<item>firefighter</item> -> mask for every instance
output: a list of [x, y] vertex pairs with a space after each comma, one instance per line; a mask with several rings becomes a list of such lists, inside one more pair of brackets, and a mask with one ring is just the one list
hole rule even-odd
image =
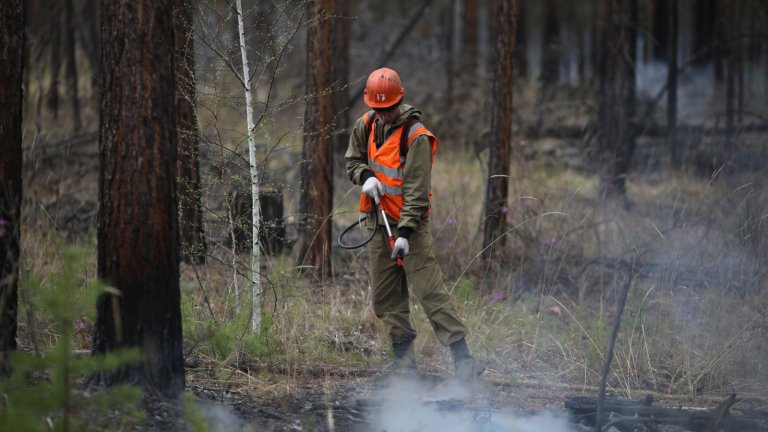
[[[392, 367], [399, 372], [416, 372], [416, 360], [413, 344], [416, 334], [409, 317], [409, 292], [415, 296], [423, 307], [440, 343], [450, 347], [457, 376], [464, 379], [477, 378], [485, 368], [471, 357], [466, 342], [467, 328], [457, 314], [454, 302], [446, 288], [433, 249], [433, 241], [429, 228], [431, 167], [434, 161], [439, 140], [421, 124], [421, 111], [403, 102], [405, 90], [397, 73], [393, 69], [381, 68], [369, 74], [364, 94], [364, 103], [372, 109], [356, 121], [345, 156], [347, 177], [356, 185], [361, 185], [360, 211], [368, 214], [367, 226], [373, 230], [373, 217], [379, 218], [378, 230], [369, 244], [370, 275], [374, 313], [383, 322], [391, 340], [395, 359]], [[396, 241], [391, 249], [380, 211], [375, 211], [378, 204], [382, 206], [391, 227], [396, 227]], [[397, 255], [402, 256], [402, 267], [396, 264]]]

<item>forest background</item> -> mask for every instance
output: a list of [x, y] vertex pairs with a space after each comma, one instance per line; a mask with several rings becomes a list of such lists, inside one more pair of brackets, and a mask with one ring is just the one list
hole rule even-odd
[[[192, 101], [192, 122], [173, 121], [179, 136], [192, 136], [193, 147], [179, 143], [179, 303], [187, 387], [200, 396], [235, 391], [266, 399], [301, 401], [305, 384], [317, 377], [339, 381], [382, 368], [392, 354], [370, 306], [366, 249], [344, 250], [334, 244], [340, 230], [357, 220], [358, 189], [344, 177], [343, 162], [350, 126], [366, 109], [360, 96], [368, 72], [385, 64], [401, 73], [407, 101], [424, 111], [424, 123], [441, 140], [432, 178], [433, 205], [431, 227], [445, 280], [470, 328], [469, 346], [488, 367], [488, 382], [529, 383], [577, 391], [598, 385], [617, 305], [626, 286], [629, 292], [608, 384], [609, 392], [629, 397], [645, 393], [715, 397], [733, 391], [765, 402], [768, 396], [767, 197], [765, 164], [768, 123], [768, 5], [759, 0], [431, 1], [318, 1], [243, 1], [241, 15], [229, 1], [160, 2], [179, 22], [179, 10], [189, 11], [188, 32], [177, 32], [176, 98]], [[18, 228], [18, 351], [40, 355], [64, 343], [77, 354], [96, 350], [94, 331], [100, 324], [90, 284], [104, 275], [102, 259], [121, 243], [100, 244], [99, 210], [112, 207], [100, 201], [100, 167], [104, 170], [104, 65], [105, 10], [93, 0], [27, 1], [25, 7], [23, 83], [6, 81], [1, 85], [23, 84], [21, 217], [1, 219], [0, 236], [7, 241]], [[413, 304], [420, 368], [436, 374], [451, 374], [449, 355], [436, 341], [419, 306]], [[254, 254], [252, 184], [258, 184], [258, 246]], [[47, 295], [64, 292], [69, 307], [63, 316]], [[249, 124], [244, 92], [249, 83], [255, 122]], [[4, 278], [13, 254], [8, 242], [2, 255]], [[238, 16], [243, 17], [244, 39], [238, 34]], [[3, 166], [3, 181], [13, 172]]]

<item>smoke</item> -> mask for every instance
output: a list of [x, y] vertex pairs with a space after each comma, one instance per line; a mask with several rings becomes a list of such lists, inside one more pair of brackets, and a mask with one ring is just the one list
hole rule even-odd
[[414, 379], [408, 380], [399, 378], [390, 380], [388, 384], [379, 390], [373, 392], [371, 402], [377, 406], [370, 419], [372, 430], [394, 432], [426, 431], [457, 432], [475, 431], [482, 432], [510, 431], [515, 432], [573, 432], [563, 416], [547, 412], [529, 416], [520, 416], [507, 411], [512, 408], [493, 409], [487, 401], [491, 397], [490, 392], [477, 385], [473, 386], [465, 386], [455, 381], [439, 383], [428, 383]]
[[196, 407], [202, 415], [202, 420], [204, 421], [206, 430], [215, 431], [226, 432], [243, 431], [245, 425], [243, 421], [230, 409], [220, 404], [214, 402], [203, 400], [199, 400], [194, 403]]

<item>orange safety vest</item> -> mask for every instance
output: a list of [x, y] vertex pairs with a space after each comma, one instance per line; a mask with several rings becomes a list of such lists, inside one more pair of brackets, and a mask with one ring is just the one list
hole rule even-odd
[[[370, 128], [368, 139], [368, 166], [383, 186], [384, 194], [380, 199], [385, 212], [393, 220], [399, 221], [404, 201], [402, 188], [404, 171], [405, 157], [408, 149], [417, 136], [424, 135], [428, 137], [431, 145], [431, 165], [434, 163], [438, 142], [437, 138], [424, 127], [421, 122], [417, 121], [407, 121], [394, 130], [381, 146], [377, 148], [375, 140], [375, 126]], [[361, 193], [359, 208], [361, 212], [369, 212], [373, 211], [372, 205], [373, 201], [367, 194]], [[375, 112], [371, 110], [365, 114], [364, 119], [367, 126]], [[429, 208], [422, 217], [429, 217]], [[407, 133], [407, 139], [403, 140], [403, 133]], [[408, 131], [404, 131], [406, 126], [410, 126]], [[431, 189], [429, 195], [431, 199]]]

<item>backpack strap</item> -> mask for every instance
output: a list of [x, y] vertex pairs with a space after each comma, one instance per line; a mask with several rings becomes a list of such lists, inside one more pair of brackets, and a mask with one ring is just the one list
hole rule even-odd
[[[406, 157], [409, 147], [408, 146], [408, 142], [410, 131], [415, 124], [419, 123], [419, 119], [414, 116], [412, 116], [407, 118], [403, 124], [399, 149], [401, 161], [404, 161]], [[370, 139], [370, 134], [374, 132], [373, 127], [378, 116], [374, 110], [372, 110], [367, 113], [367, 119], [365, 123], [365, 135], [368, 140]]]
[[417, 123], [419, 123], [419, 121], [416, 117], [412, 116], [407, 118], [403, 125], [403, 129], [401, 134], [400, 147], [400, 155], [401, 161], [405, 161], [406, 156], [409, 149], [408, 143], [410, 132], [413, 126]]
[[370, 135], [373, 131], [373, 126], [378, 116], [374, 110], [370, 110], [367, 114], [367, 119], [365, 123], [365, 135], [367, 140], [369, 140], [370, 139]]

